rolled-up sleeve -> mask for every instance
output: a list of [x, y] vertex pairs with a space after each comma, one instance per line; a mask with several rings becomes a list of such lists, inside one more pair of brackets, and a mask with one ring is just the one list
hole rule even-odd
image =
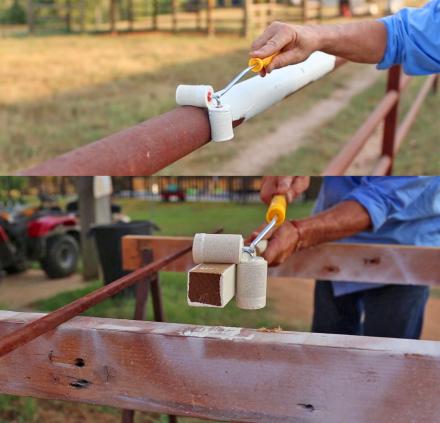
[[360, 185], [344, 197], [344, 201], [352, 200], [358, 202], [366, 209], [370, 216], [372, 223], [372, 231], [375, 232], [391, 217], [410, 205], [431, 183], [430, 178], [426, 177], [364, 177]]
[[378, 69], [387, 69], [392, 66], [398, 64], [403, 65], [405, 73], [412, 75], [420, 75], [436, 73], [440, 73], [440, 0], [433, 0], [422, 8], [406, 8], [394, 15], [383, 18], [379, 20], [385, 25], [387, 32], [387, 43], [384, 55], [381, 62], [377, 65]]

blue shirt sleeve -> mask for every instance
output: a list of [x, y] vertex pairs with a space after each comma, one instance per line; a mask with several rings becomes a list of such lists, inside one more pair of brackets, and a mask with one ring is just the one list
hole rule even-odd
[[372, 231], [374, 232], [381, 228], [389, 219], [411, 205], [411, 203], [417, 200], [420, 196], [429, 186], [431, 182], [431, 178], [427, 177], [399, 177], [388, 176], [384, 177], [363, 177], [362, 182], [359, 186], [346, 195], [343, 200], [353, 200], [358, 202], [366, 209], [370, 216], [372, 223]]
[[402, 64], [406, 74], [413, 75], [422, 75], [436, 73], [440, 73], [440, 0], [432, 0], [421, 8], [407, 8], [403, 9], [394, 15], [383, 18], [379, 20], [385, 24], [387, 32], [387, 44], [385, 52], [381, 62], [377, 66], [378, 69], [387, 69], [392, 66], [398, 64]]

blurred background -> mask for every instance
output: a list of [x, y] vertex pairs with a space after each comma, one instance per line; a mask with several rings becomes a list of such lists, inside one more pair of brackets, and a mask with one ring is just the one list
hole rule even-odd
[[[136, 178], [0, 177], [0, 309], [20, 311], [49, 312], [70, 302], [125, 274], [117, 257], [120, 252], [120, 239], [125, 234], [148, 234], [178, 236], [191, 236], [196, 232], [209, 232], [223, 226], [225, 233], [240, 233], [246, 236], [264, 221], [266, 207], [258, 200], [262, 177], [142, 177]], [[256, 328], [281, 328], [286, 330], [309, 331], [312, 313], [314, 284], [312, 280], [293, 278], [270, 278], [268, 286], [268, 305], [264, 310], [246, 311], [238, 309], [232, 301], [225, 309], [191, 308], [186, 303], [186, 274], [162, 272], [160, 276], [166, 322], [172, 322]], [[79, 422], [120, 422], [120, 410], [65, 402], [0, 396], [0, 422], [74, 423]], [[98, 305], [84, 313], [88, 315], [128, 319], [133, 317], [135, 301], [132, 289]], [[440, 340], [440, 290], [433, 287], [427, 309], [423, 339]], [[288, 218], [302, 218], [310, 215], [321, 184], [321, 178], [313, 177], [310, 189], [288, 209]], [[138, 422], [166, 422], [166, 416], [136, 413]], [[200, 420], [179, 418], [183, 422], [196, 422]], [[154, 318], [148, 306], [148, 319]]]
[[[0, 173], [7, 174], [27, 167], [168, 111], [175, 106], [175, 89], [178, 84], [210, 84], [219, 90], [246, 66], [251, 42], [273, 20], [312, 24], [374, 19], [408, 5], [421, 6], [425, 0], [0, 0], [0, 158]], [[236, 129], [236, 141], [219, 145], [211, 143], [165, 170], [163, 174], [238, 174], [318, 174], [354, 133], [384, 95], [386, 73], [375, 71], [372, 66], [348, 64]], [[429, 153], [438, 147], [438, 96], [429, 95], [396, 161], [394, 174], [438, 174], [440, 170], [437, 157]], [[348, 173], [367, 174], [380, 149], [380, 128]], [[400, 108], [402, 115], [412, 103], [424, 80], [421, 76], [412, 82]], [[283, 127], [283, 147], [278, 149], [275, 159], [264, 154], [279, 127]], [[251, 167], [242, 159], [241, 170], [231, 158], [249, 153], [259, 158]], [[324, 108], [323, 100], [331, 101]]]

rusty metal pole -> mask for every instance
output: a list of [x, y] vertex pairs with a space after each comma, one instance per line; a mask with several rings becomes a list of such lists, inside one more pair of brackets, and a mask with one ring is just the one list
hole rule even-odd
[[195, 107], [187, 106], [177, 108], [160, 116], [155, 117], [137, 125], [70, 152], [23, 172], [27, 176], [43, 176], [58, 175], [73, 176], [102, 175], [123, 176], [130, 175], [134, 176], [151, 175], [206, 144], [211, 138], [211, 130], [206, 110]]
[[[391, 159], [389, 168], [387, 174], [391, 176], [393, 167], [395, 144], [398, 119], [398, 112], [400, 99], [400, 95], [394, 105], [385, 117], [382, 144], [382, 156], [389, 156]], [[401, 70], [400, 66], [393, 66], [389, 71], [387, 85], [387, 94], [391, 91], [395, 91], [400, 94], [400, 84]]]
[[[7, 335], [0, 340], [0, 358], [13, 351], [21, 346], [30, 342], [36, 338], [54, 329], [58, 326], [89, 309], [95, 305], [115, 295], [149, 276], [158, 272], [167, 265], [188, 253], [192, 250], [192, 242], [187, 246], [164, 258], [153, 262], [129, 274], [82, 297], [48, 314], [43, 317], [23, 326], [18, 330]], [[221, 228], [212, 233], [220, 233], [224, 230]]]
[[3, 337], [0, 341], [0, 358], [40, 336], [54, 329], [58, 326], [87, 310], [99, 303], [157, 272], [171, 262], [190, 252], [193, 244], [189, 244], [188, 246], [160, 260], [153, 262], [148, 265], [121, 278], [108, 285], [104, 286], [93, 292], [53, 312], [22, 327], [18, 330]]

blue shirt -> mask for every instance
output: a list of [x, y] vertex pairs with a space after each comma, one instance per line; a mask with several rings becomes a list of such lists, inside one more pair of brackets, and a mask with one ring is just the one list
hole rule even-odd
[[432, 0], [421, 8], [404, 8], [396, 14], [379, 20], [385, 24], [387, 31], [387, 44], [384, 56], [382, 60], [378, 65], [378, 69], [387, 69], [393, 65], [402, 64], [405, 72], [410, 75], [423, 75], [435, 73], [440, 73], [440, 0]]
[[[372, 229], [339, 241], [346, 243], [372, 243], [414, 245], [423, 246], [440, 246], [440, 177], [344, 177], [325, 177], [315, 208], [315, 213], [325, 210], [345, 200], [354, 200], [361, 204], [369, 213], [372, 223]], [[336, 296], [378, 287], [383, 285], [369, 283], [342, 282], [333, 282], [333, 291]]]

